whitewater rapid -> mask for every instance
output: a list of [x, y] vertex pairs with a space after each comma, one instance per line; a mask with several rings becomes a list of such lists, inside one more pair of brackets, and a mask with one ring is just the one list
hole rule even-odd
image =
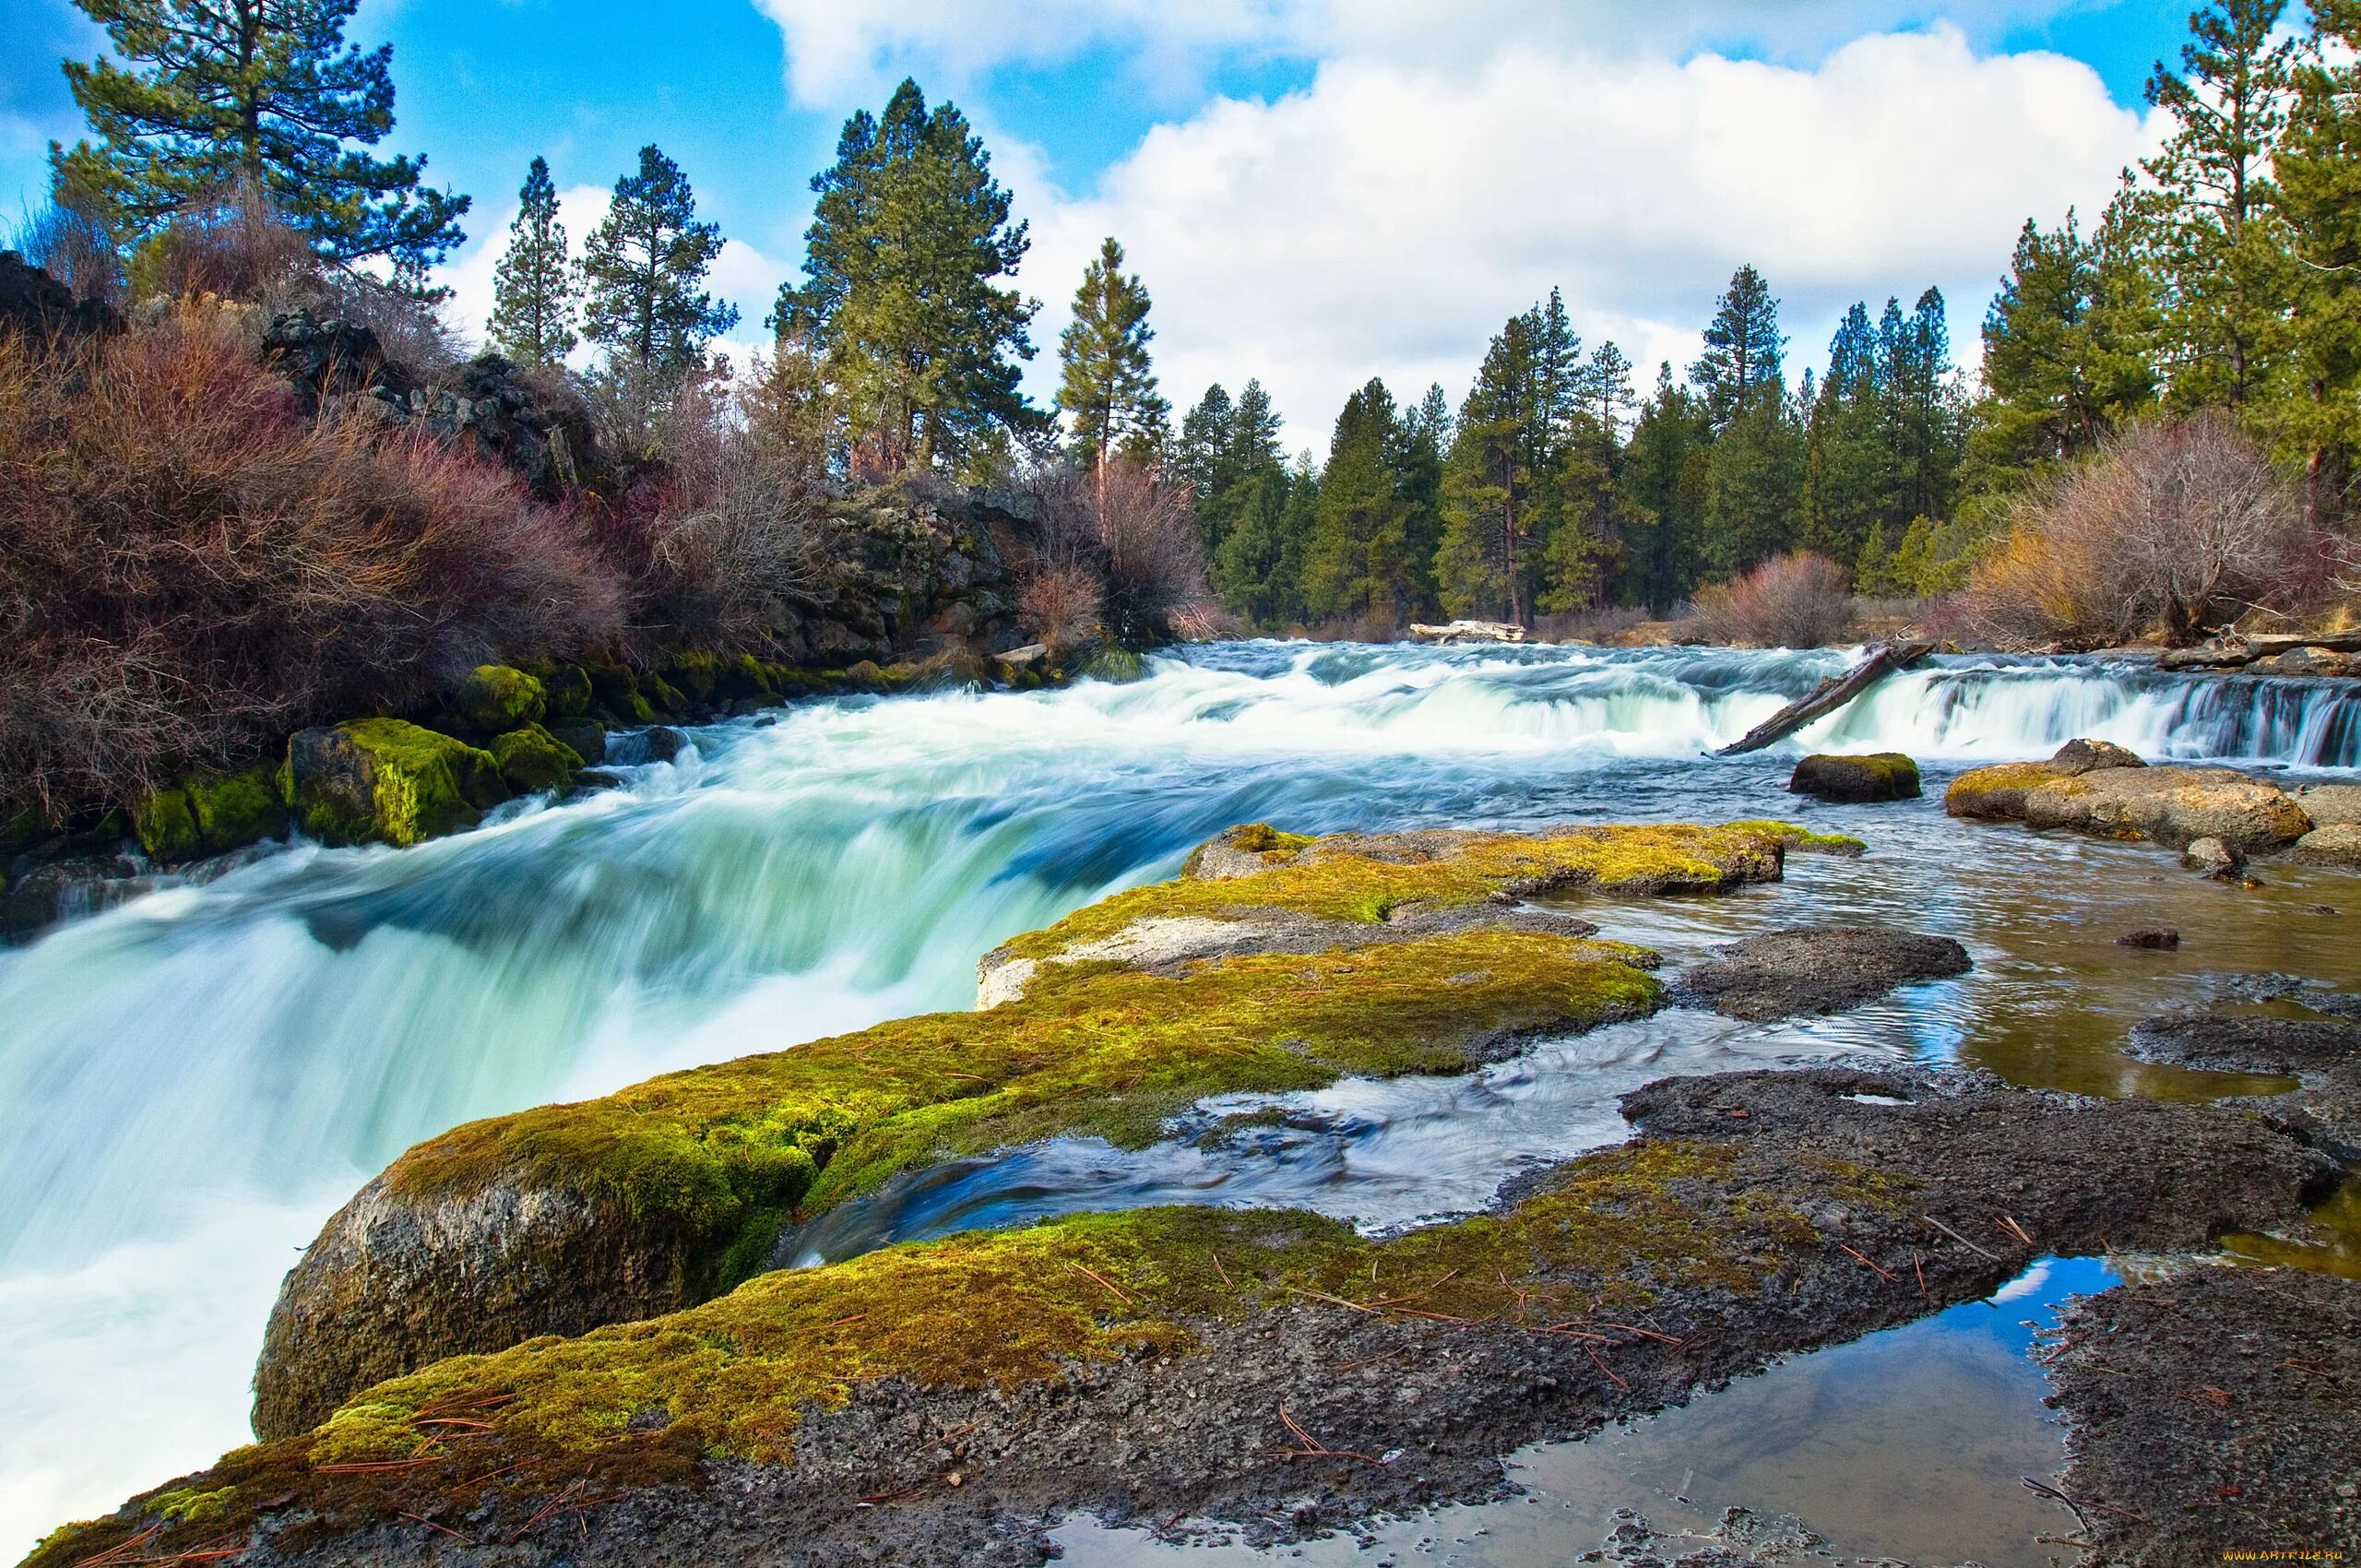
[[1728, 764], [1699, 760], [1847, 663], [1846, 652], [1329, 647], [1247, 642], [1152, 659], [1148, 680], [1044, 694], [839, 699], [701, 730], [678, 760], [633, 770], [626, 788], [560, 805], [523, 802], [479, 831], [400, 852], [296, 847], [204, 886], [168, 889], [0, 954], [0, 1554], [243, 1441], [247, 1379], [277, 1281], [329, 1212], [405, 1146], [464, 1121], [930, 1009], [970, 1005], [978, 955], [1113, 888], [1170, 873], [1189, 847], [1234, 822], [1268, 819], [1292, 828], [1794, 814], [1781, 786], [1797, 750], [1904, 750], [1940, 773], [1977, 761], [2041, 755], [2078, 734], [2116, 741], [2149, 755], [2325, 770], [2361, 768], [2361, 700], [2330, 683], [2165, 676], [2138, 662], [1948, 659], [1904, 675], [1768, 755]]

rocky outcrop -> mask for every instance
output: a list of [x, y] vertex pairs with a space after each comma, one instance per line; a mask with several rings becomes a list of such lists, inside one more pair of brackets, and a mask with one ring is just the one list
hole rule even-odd
[[[931, 1015], [651, 1081], [599, 1100], [541, 1109], [463, 1127], [408, 1152], [328, 1227], [282, 1294], [273, 1320], [335, 1327], [338, 1302], [374, 1298], [446, 1304], [372, 1328], [366, 1352], [322, 1353], [320, 1333], [274, 1335], [255, 1377], [263, 1434], [282, 1437], [353, 1394], [361, 1375], [391, 1376], [485, 1341], [482, 1324], [461, 1319], [443, 1271], [458, 1270], [479, 1285], [538, 1277], [576, 1243], [577, 1206], [553, 1202], [449, 1258], [406, 1243], [377, 1247], [389, 1205], [417, 1207], [407, 1235], [464, 1231], [481, 1193], [577, 1194], [614, 1206], [607, 1235], [637, 1280], [671, 1278], [684, 1308], [760, 1269], [776, 1236], [904, 1170], [1060, 1135], [1097, 1135], [1129, 1147], [1154, 1143], [1169, 1117], [1221, 1093], [1317, 1087], [1344, 1076], [1466, 1072], [1535, 1038], [1643, 1016], [1664, 1004], [1653, 953], [1586, 938], [1587, 922], [1519, 906], [1523, 894], [1597, 885], [1631, 892], [1731, 886], [1776, 876], [1792, 827], [1585, 828], [1550, 835], [1434, 833], [1307, 839], [1264, 830], [1225, 835], [1228, 845], [1269, 842], [1274, 859], [1250, 877], [1192, 878], [1120, 895], [1040, 934], [1037, 970], [991, 1012]], [[1038, 962], [1156, 918], [1185, 918], [1204, 891], [1207, 922], [1244, 926], [1216, 943], [1147, 935], [1118, 964]], [[542, 1334], [522, 1305], [499, 1332]], [[499, 1284], [502, 1301], [540, 1300], [525, 1284]], [[544, 1249], [532, 1229], [542, 1213], [554, 1229]]]
[[2312, 822], [2297, 801], [2272, 781], [2222, 768], [2149, 766], [2115, 757], [2097, 742], [2074, 742], [2047, 763], [2020, 763], [1974, 769], [1958, 777], [1945, 794], [1946, 812], [1954, 816], [2017, 820], [2035, 829], [2067, 828], [2106, 837], [2150, 839], [2177, 850], [2205, 837], [2218, 839], [2237, 854], [2249, 855], [2285, 848], [2310, 832]]
[[1812, 754], [1800, 760], [1787, 786], [1792, 792], [1842, 803], [1878, 802], [1918, 798], [1922, 793], [1919, 771], [1914, 760], [1899, 752], [1859, 755]]
[[2339, 823], [2315, 828], [2296, 841], [2292, 857], [2301, 862], [2361, 872], [2361, 824]]
[[124, 324], [120, 314], [98, 301], [77, 301], [65, 285], [14, 250], [0, 250], [0, 332], [13, 332], [38, 349], [55, 343], [70, 343], [91, 335], [122, 331]]
[[477, 824], [482, 812], [510, 797], [494, 756], [449, 736], [394, 719], [371, 719], [291, 736], [281, 783], [297, 826], [309, 837], [331, 846], [374, 842], [402, 847]]
[[1951, 938], [1862, 927], [1809, 927], [1770, 932], [1714, 949], [1713, 960], [1689, 969], [1680, 978], [1676, 994], [1708, 1005], [1727, 1016], [1756, 1022], [1845, 1011], [1912, 982], [1964, 975], [1973, 967], [1965, 947]]
[[2289, 1269], [2193, 1267], [2116, 1288], [2082, 1301], [2068, 1313], [2047, 1354], [2056, 1407], [2068, 1423], [2070, 1466], [2058, 1489], [2071, 1501], [2097, 1562], [2165, 1565], [2316, 1558], [2361, 1541], [2361, 1494], [2353, 1463], [2361, 1437], [2361, 1281]]
[[2133, 1029], [2127, 1050], [2138, 1059], [2224, 1073], [2280, 1075], [2297, 1079], [2296, 1088], [2255, 1101], [2269, 1114], [2284, 1119], [2346, 1161], [2361, 1163], [2361, 1026], [2334, 1020], [2189, 1012], [2149, 1020]]
[[2225, 1229], [2288, 1222], [2334, 1178], [2331, 1162], [2250, 1118], [2201, 1107], [2093, 1100], [2008, 1089], [1972, 1073], [1821, 1069], [1661, 1080], [1625, 1100], [1641, 1137], [1531, 1178], [1491, 1214], [1373, 1241], [1310, 1213], [1183, 1208], [1092, 1216], [892, 1249], [843, 1264], [767, 1274], [711, 1302], [644, 1323], [445, 1361], [367, 1391], [319, 1426], [258, 1444], [43, 1543], [37, 1568], [63, 1568], [136, 1541], [148, 1554], [240, 1549], [250, 1564], [380, 1561], [626, 1565], [775, 1562], [785, 1541], [800, 1562], [1049, 1561], [1048, 1528], [1078, 1510], [1121, 1523], [1174, 1515], [1274, 1523], [1280, 1538], [1498, 1491], [1503, 1455], [1679, 1400], [1770, 1360], [1983, 1296], [2044, 1253], [2202, 1247]]

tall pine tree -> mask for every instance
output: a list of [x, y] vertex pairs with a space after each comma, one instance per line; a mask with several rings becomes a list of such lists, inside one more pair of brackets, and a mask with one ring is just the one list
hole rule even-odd
[[1075, 457], [1101, 475], [1115, 451], [1145, 462], [1158, 455], [1168, 440], [1169, 406], [1157, 391], [1148, 348], [1155, 332], [1146, 321], [1152, 302], [1138, 277], [1123, 273], [1124, 252], [1112, 236], [1104, 239], [1099, 255], [1088, 265], [1074, 303], [1073, 321], [1060, 335], [1062, 382], [1056, 401], [1070, 420]]
[[2307, 516], [2315, 528], [2329, 529], [2348, 516], [2356, 450], [2361, 450], [2361, 0], [2311, 0], [2315, 39], [2298, 63], [2287, 131], [2274, 159], [2278, 206], [2296, 263], [2284, 395], [2274, 399], [2270, 427], [2281, 452], [2303, 467]]
[[608, 215], [586, 243], [582, 269], [587, 287], [585, 336], [608, 351], [607, 371], [619, 406], [633, 423], [642, 426], [688, 376], [704, 366], [706, 346], [740, 319], [736, 307], [716, 300], [701, 286], [723, 244], [717, 225], [697, 221], [693, 190], [679, 166], [652, 144], [642, 148], [636, 171], [619, 179]]
[[425, 158], [372, 156], [395, 123], [390, 44], [364, 51], [343, 36], [359, 0], [76, 0], [79, 8], [106, 30], [113, 58], [64, 64], [69, 89], [98, 138], [51, 151], [60, 185], [102, 197], [112, 208], [117, 232], [144, 236], [182, 208], [211, 200], [242, 184], [260, 191], [325, 260], [342, 263], [386, 256], [422, 269], [460, 244], [468, 197], [421, 187]]
[[926, 461], [952, 468], [1044, 422], [1018, 388], [1022, 362], [1034, 353], [1027, 328], [1038, 306], [1003, 282], [1013, 275], [1030, 245], [1026, 224], [1010, 222], [1010, 196], [991, 173], [990, 156], [962, 113], [947, 101], [930, 110], [916, 82], [904, 80], [880, 117], [860, 111], [843, 126], [835, 163], [812, 181], [818, 197], [807, 241], [803, 280], [783, 288], [770, 326], [824, 353], [846, 401], [848, 421], [877, 463], [891, 469]]
[[580, 287], [568, 255], [568, 238], [559, 218], [557, 196], [546, 160], [536, 156], [520, 193], [520, 212], [510, 227], [510, 241], [495, 277], [494, 310], [488, 327], [492, 342], [504, 353], [523, 363], [549, 365], [562, 362], [578, 341], [575, 329]]
[[1410, 506], [1401, 489], [1400, 456], [1404, 442], [1394, 400], [1382, 381], [1373, 379], [1348, 398], [1336, 423], [1320, 484], [1316, 518], [1304, 556], [1302, 591], [1306, 612], [1316, 618], [1398, 624], [1418, 607], [1426, 567], [1412, 545]]
[[1781, 387], [1786, 339], [1778, 329], [1778, 303], [1757, 270], [1749, 264], [1739, 268], [1718, 303], [1714, 317], [1704, 331], [1704, 351], [1690, 370], [1691, 384], [1703, 391], [1709, 418], [1717, 430], [1752, 404], [1764, 387]]

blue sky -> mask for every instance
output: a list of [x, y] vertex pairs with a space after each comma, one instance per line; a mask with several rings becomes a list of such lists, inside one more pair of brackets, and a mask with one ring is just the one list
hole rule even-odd
[[[1117, 232], [1157, 296], [1169, 392], [1183, 404], [1209, 379], [1262, 375], [1309, 441], [1350, 386], [1374, 373], [1412, 395], [1431, 376], [1456, 394], [1493, 326], [1557, 281], [1590, 336], [1613, 335], [1644, 364], [1679, 354], [1737, 260], [1756, 259], [1786, 298], [1797, 362], [1815, 362], [1845, 302], [1944, 286], [1965, 350], [2020, 221], [2104, 203], [2114, 171], [2143, 147], [2140, 89], [2152, 62], [2177, 52], [2187, 0], [1835, 0], [1809, 6], [1769, 0], [363, 0], [353, 36], [394, 43], [399, 125], [387, 146], [428, 154], [432, 179], [474, 196], [470, 247], [453, 270], [463, 317], [480, 308], [494, 245], [528, 159], [549, 157], [579, 239], [604, 188], [652, 138], [682, 163], [734, 245], [717, 279], [745, 311], [741, 346], [753, 345], [771, 290], [792, 270], [809, 208], [808, 183], [850, 109], [876, 103], [904, 72], [956, 99], [981, 128], [1038, 238], [1026, 285], [1048, 303], [1036, 339], [1052, 345], [1065, 294], [1100, 232]], [[46, 140], [79, 132], [55, 62], [102, 42], [67, 0], [0, 0], [0, 209], [12, 219], [42, 198]]]

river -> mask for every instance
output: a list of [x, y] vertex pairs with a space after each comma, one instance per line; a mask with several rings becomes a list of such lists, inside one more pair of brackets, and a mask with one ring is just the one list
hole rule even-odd
[[[1593, 914], [1614, 934], [1681, 953], [1767, 924], [1857, 916], [1955, 933], [1978, 956], [1977, 973], [1836, 1019], [1764, 1029], [1675, 1014], [1447, 1085], [1348, 1086], [1290, 1106], [1286, 1124], [1222, 1169], [1109, 1170], [1087, 1146], [876, 1221], [882, 1237], [1086, 1204], [1165, 1198], [1308, 1202], [1375, 1226], [1479, 1203], [1501, 1173], [1618, 1135], [1611, 1094], [1663, 1072], [1856, 1051], [1974, 1060], [2023, 1080], [2118, 1093], [2223, 1093], [2207, 1076], [2138, 1066], [2106, 1048], [2125, 1022], [2242, 970], [2334, 978], [2341, 924], [2310, 912], [2353, 880], [2292, 869], [2252, 896], [2183, 876], [2156, 850], [1950, 823], [1934, 798], [1950, 772], [2094, 735], [2150, 755], [2336, 774], [2361, 768], [2361, 697], [2350, 683], [2165, 676], [2137, 661], [1942, 658], [1762, 756], [1701, 760], [1847, 661], [1845, 652], [1371, 647], [1249, 642], [1153, 659], [1145, 681], [1049, 693], [837, 699], [694, 731], [694, 748], [592, 798], [509, 806], [481, 830], [406, 851], [289, 849], [206, 885], [168, 888], [0, 954], [0, 1555], [243, 1441], [250, 1368], [278, 1280], [330, 1211], [405, 1146], [463, 1121], [925, 1010], [969, 1005], [979, 955], [1115, 887], [1170, 873], [1189, 847], [1234, 822], [1267, 819], [1292, 829], [1786, 815], [1865, 836], [1873, 852], [1859, 862], [1797, 857], [1786, 887]], [[1809, 807], [1783, 790], [1798, 749], [1908, 751], [1928, 769], [1929, 800], [1892, 807]], [[2182, 960], [2112, 948], [2111, 935], [2151, 916], [2175, 919], [2190, 937]]]

